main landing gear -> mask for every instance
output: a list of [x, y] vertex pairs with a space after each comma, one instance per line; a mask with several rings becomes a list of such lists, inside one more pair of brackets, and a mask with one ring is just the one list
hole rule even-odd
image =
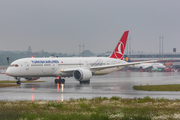
[[82, 84], [89, 84], [90, 82], [90, 80], [85, 80], [87, 81], [79, 81], [81, 85]]
[[60, 77], [57, 79], [55, 79], [55, 83], [65, 84], [65, 79], [61, 79]]
[[19, 86], [21, 84], [20, 77], [16, 77], [14, 78], [18, 81], [16, 82]]

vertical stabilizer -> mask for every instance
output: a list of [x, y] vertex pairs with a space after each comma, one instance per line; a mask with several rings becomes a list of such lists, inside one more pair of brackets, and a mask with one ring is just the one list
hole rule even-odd
[[110, 57], [111, 58], [123, 60], [124, 50], [125, 52], [126, 43], [129, 31], [125, 31], [118, 43], [115, 49]]
[[130, 58], [126, 55], [124, 55], [124, 60], [127, 62], [131, 62]]

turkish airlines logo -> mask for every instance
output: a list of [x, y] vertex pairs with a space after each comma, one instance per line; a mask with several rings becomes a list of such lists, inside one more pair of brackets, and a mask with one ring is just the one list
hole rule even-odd
[[122, 61], [123, 57], [124, 49], [125, 48], [124, 44], [120, 41], [118, 47], [117, 46], [114, 52], [115, 55], [117, 59], [121, 59]]

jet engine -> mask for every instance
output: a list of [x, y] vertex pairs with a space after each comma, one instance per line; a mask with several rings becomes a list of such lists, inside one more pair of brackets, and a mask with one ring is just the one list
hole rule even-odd
[[31, 81], [39, 79], [41, 77], [29, 77], [25, 78], [26, 80]]
[[90, 70], [81, 68], [82, 69], [75, 70], [73, 73], [74, 78], [78, 81], [83, 81], [90, 80], [90, 79], [92, 76], [92, 72]]

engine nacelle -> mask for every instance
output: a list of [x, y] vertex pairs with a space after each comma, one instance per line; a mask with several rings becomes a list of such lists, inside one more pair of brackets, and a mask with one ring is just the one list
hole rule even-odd
[[25, 78], [26, 80], [31, 81], [39, 79], [41, 77], [29, 77]]
[[83, 81], [90, 80], [90, 79], [92, 76], [92, 72], [90, 70], [81, 68], [79, 69], [74, 71], [73, 74], [74, 78], [79, 81]]

